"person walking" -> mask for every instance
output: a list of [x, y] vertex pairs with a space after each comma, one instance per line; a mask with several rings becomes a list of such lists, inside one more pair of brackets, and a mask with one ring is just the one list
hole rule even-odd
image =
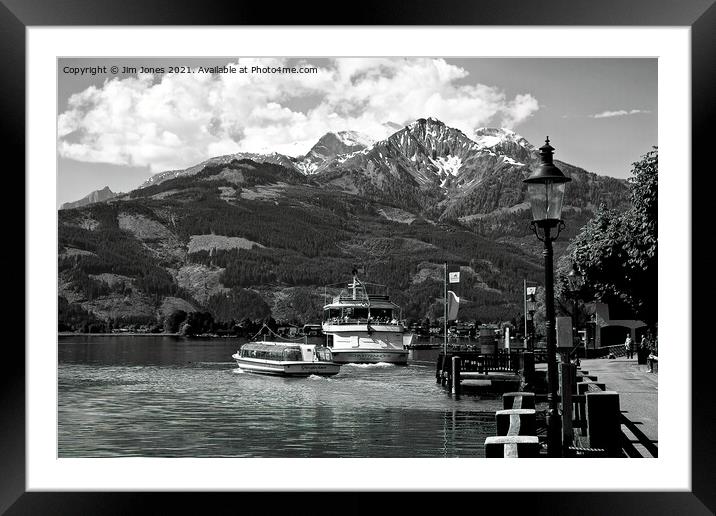
[[651, 346], [649, 333], [648, 332], [643, 335], [637, 350], [637, 356], [639, 364], [645, 364], [650, 351], [650, 346]]
[[654, 366], [656, 361], [658, 361], [658, 350], [657, 337], [650, 337], [650, 347], [649, 351], [650, 351], [648, 358], [649, 372], [654, 374]]
[[627, 336], [624, 344], [627, 358], [632, 360], [634, 353], [634, 349], [633, 342], [629, 333]]

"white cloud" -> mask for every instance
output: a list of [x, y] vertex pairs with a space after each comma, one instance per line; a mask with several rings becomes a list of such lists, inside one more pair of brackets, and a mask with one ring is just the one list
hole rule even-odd
[[[320, 66], [318, 74], [174, 74], [155, 79], [150, 75], [107, 81], [100, 87], [91, 87], [70, 97], [67, 110], [58, 116], [59, 151], [61, 156], [75, 160], [150, 167], [151, 172], [187, 167], [215, 155], [239, 152], [278, 152], [294, 155], [305, 153], [325, 132], [349, 129], [365, 133], [377, 140], [389, 135], [385, 122], [406, 123], [421, 117], [434, 117], [469, 134], [476, 128], [491, 125], [514, 128], [539, 109], [538, 100], [526, 92], [510, 98], [497, 87], [469, 82], [468, 72], [441, 59], [344, 58], [332, 60], [329, 66]], [[240, 59], [235, 66], [285, 66], [284, 59]], [[298, 109], [301, 99], [315, 99], [310, 108]]]
[[648, 110], [633, 109], [629, 111], [625, 110], [605, 111], [594, 115], [590, 115], [591, 118], [606, 118], [624, 116], [632, 115], [637, 114], [648, 114], [652, 112]]

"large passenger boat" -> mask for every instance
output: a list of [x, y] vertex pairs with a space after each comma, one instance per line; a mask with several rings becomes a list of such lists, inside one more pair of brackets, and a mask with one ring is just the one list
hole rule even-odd
[[[402, 318], [402, 309], [390, 300], [383, 285], [368, 284], [360, 281], [355, 270], [352, 282], [329, 303], [324, 306], [322, 327], [327, 339], [327, 345], [333, 353], [333, 360], [338, 363], [385, 363], [406, 364], [409, 352], [407, 348], [412, 343], [413, 333], [407, 333]], [[382, 292], [373, 293], [368, 290]]]
[[328, 376], [337, 374], [340, 370], [340, 364], [333, 361], [331, 350], [323, 346], [311, 344], [284, 343], [269, 341], [259, 341], [245, 343], [233, 356], [239, 367], [247, 372], [273, 375], [306, 377], [311, 375]]

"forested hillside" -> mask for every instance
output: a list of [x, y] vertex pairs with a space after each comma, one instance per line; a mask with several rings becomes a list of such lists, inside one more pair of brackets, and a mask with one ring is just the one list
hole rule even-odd
[[[326, 158], [331, 165], [306, 176], [287, 159], [253, 160], [242, 156], [217, 158], [183, 171], [173, 171], [141, 188], [102, 202], [59, 211], [59, 328], [68, 331], [104, 331], [125, 327], [174, 332], [189, 320], [196, 326], [229, 328], [238, 323], [269, 318], [296, 325], [319, 321], [325, 294], [337, 293], [337, 285], [348, 281], [353, 267], [365, 267], [365, 281], [386, 285], [408, 320], [438, 319], [442, 313], [443, 262], [462, 266], [460, 319], [490, 322], [517, 319], [522, 313], [522, 280], [543, 277], [539, 243], [528, 228], [530, 215], [522, 181], [530, 172], [532, 164], [515, 161], [532, 159], [534, 149], [515, 133], [495, 131], [486, 134], [494, 147], [482, 147], [436, 120], [421, 121], [395, 134], [395, 139], [347, 155]], [[600, 204], [619, 210], [629, 205], [624, 181], [598, 176], [567, 164], [557, 163], [571, 179], [565, 199], [566, 234], [555, 246], [558, 256]], [[421, 152], [421, 157], [401, 158], [400, 167], [379, 162], [384, 157], [376, 148], [395, 153]], [[459, 151], [460, 161], [439, 154]], [[503, 147], [513, 153], [511, 157], [495, 152]], [[430, 142], [432, 138], [442, 137], [447, 143]], [[350, 167], [366, 161], [366, 169]], [[496, 133], [505, 137], [495, 144]]]

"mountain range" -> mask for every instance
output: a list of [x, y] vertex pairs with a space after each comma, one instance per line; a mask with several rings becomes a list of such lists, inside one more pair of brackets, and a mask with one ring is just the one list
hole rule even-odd
[[[446, 261], [464, 266], [464, 298], [468, 300], [461, 316], [485, 321], [515, 318], [521, 313], [522, 279], [542, 277], [538, 241], [528, 232], [529, 210], [523, 182], [538, 162], [538, 148], [513, 131], [494, 128], [479, 128], [472, 137], [433, 118], [421, 118], [377, 142], [352, 130], [326, 134], [303, 156], [243, 153], [214, 157], [186, 169], [159, 172], [134, 191], [110, 197], [88, 196], [93, 204], [82, 203], [60, 211], [60, 297], [66, 319], [85, 313], [102, 320], [123, 322], [159, 320], [175, 310], [208, 311], [220, 319], [266, 316], [303, 323], [320, 317], [323, 285], [344, 281], [355, 263], [368, 264], [369, 281], [387, 284], [410, 318], [421, 319], [439, 316], [442, 264]], [[626, 181], [592, 173], [555, 159], [555, 164], [572, 179], [567, 188], [564, 215], [569, 229], [556, 248], [557, 253], [601, 203], [619, 210], [629, 205]]]
[[60, 209], [71, 209], [81, 207], [90, 204], [108, 200], [117, 196], [118, 194], [111, 191], [109, 187], [105, 186], [104, 188], [92, 192], [78, 201], [68, 202], [61, 205]]

